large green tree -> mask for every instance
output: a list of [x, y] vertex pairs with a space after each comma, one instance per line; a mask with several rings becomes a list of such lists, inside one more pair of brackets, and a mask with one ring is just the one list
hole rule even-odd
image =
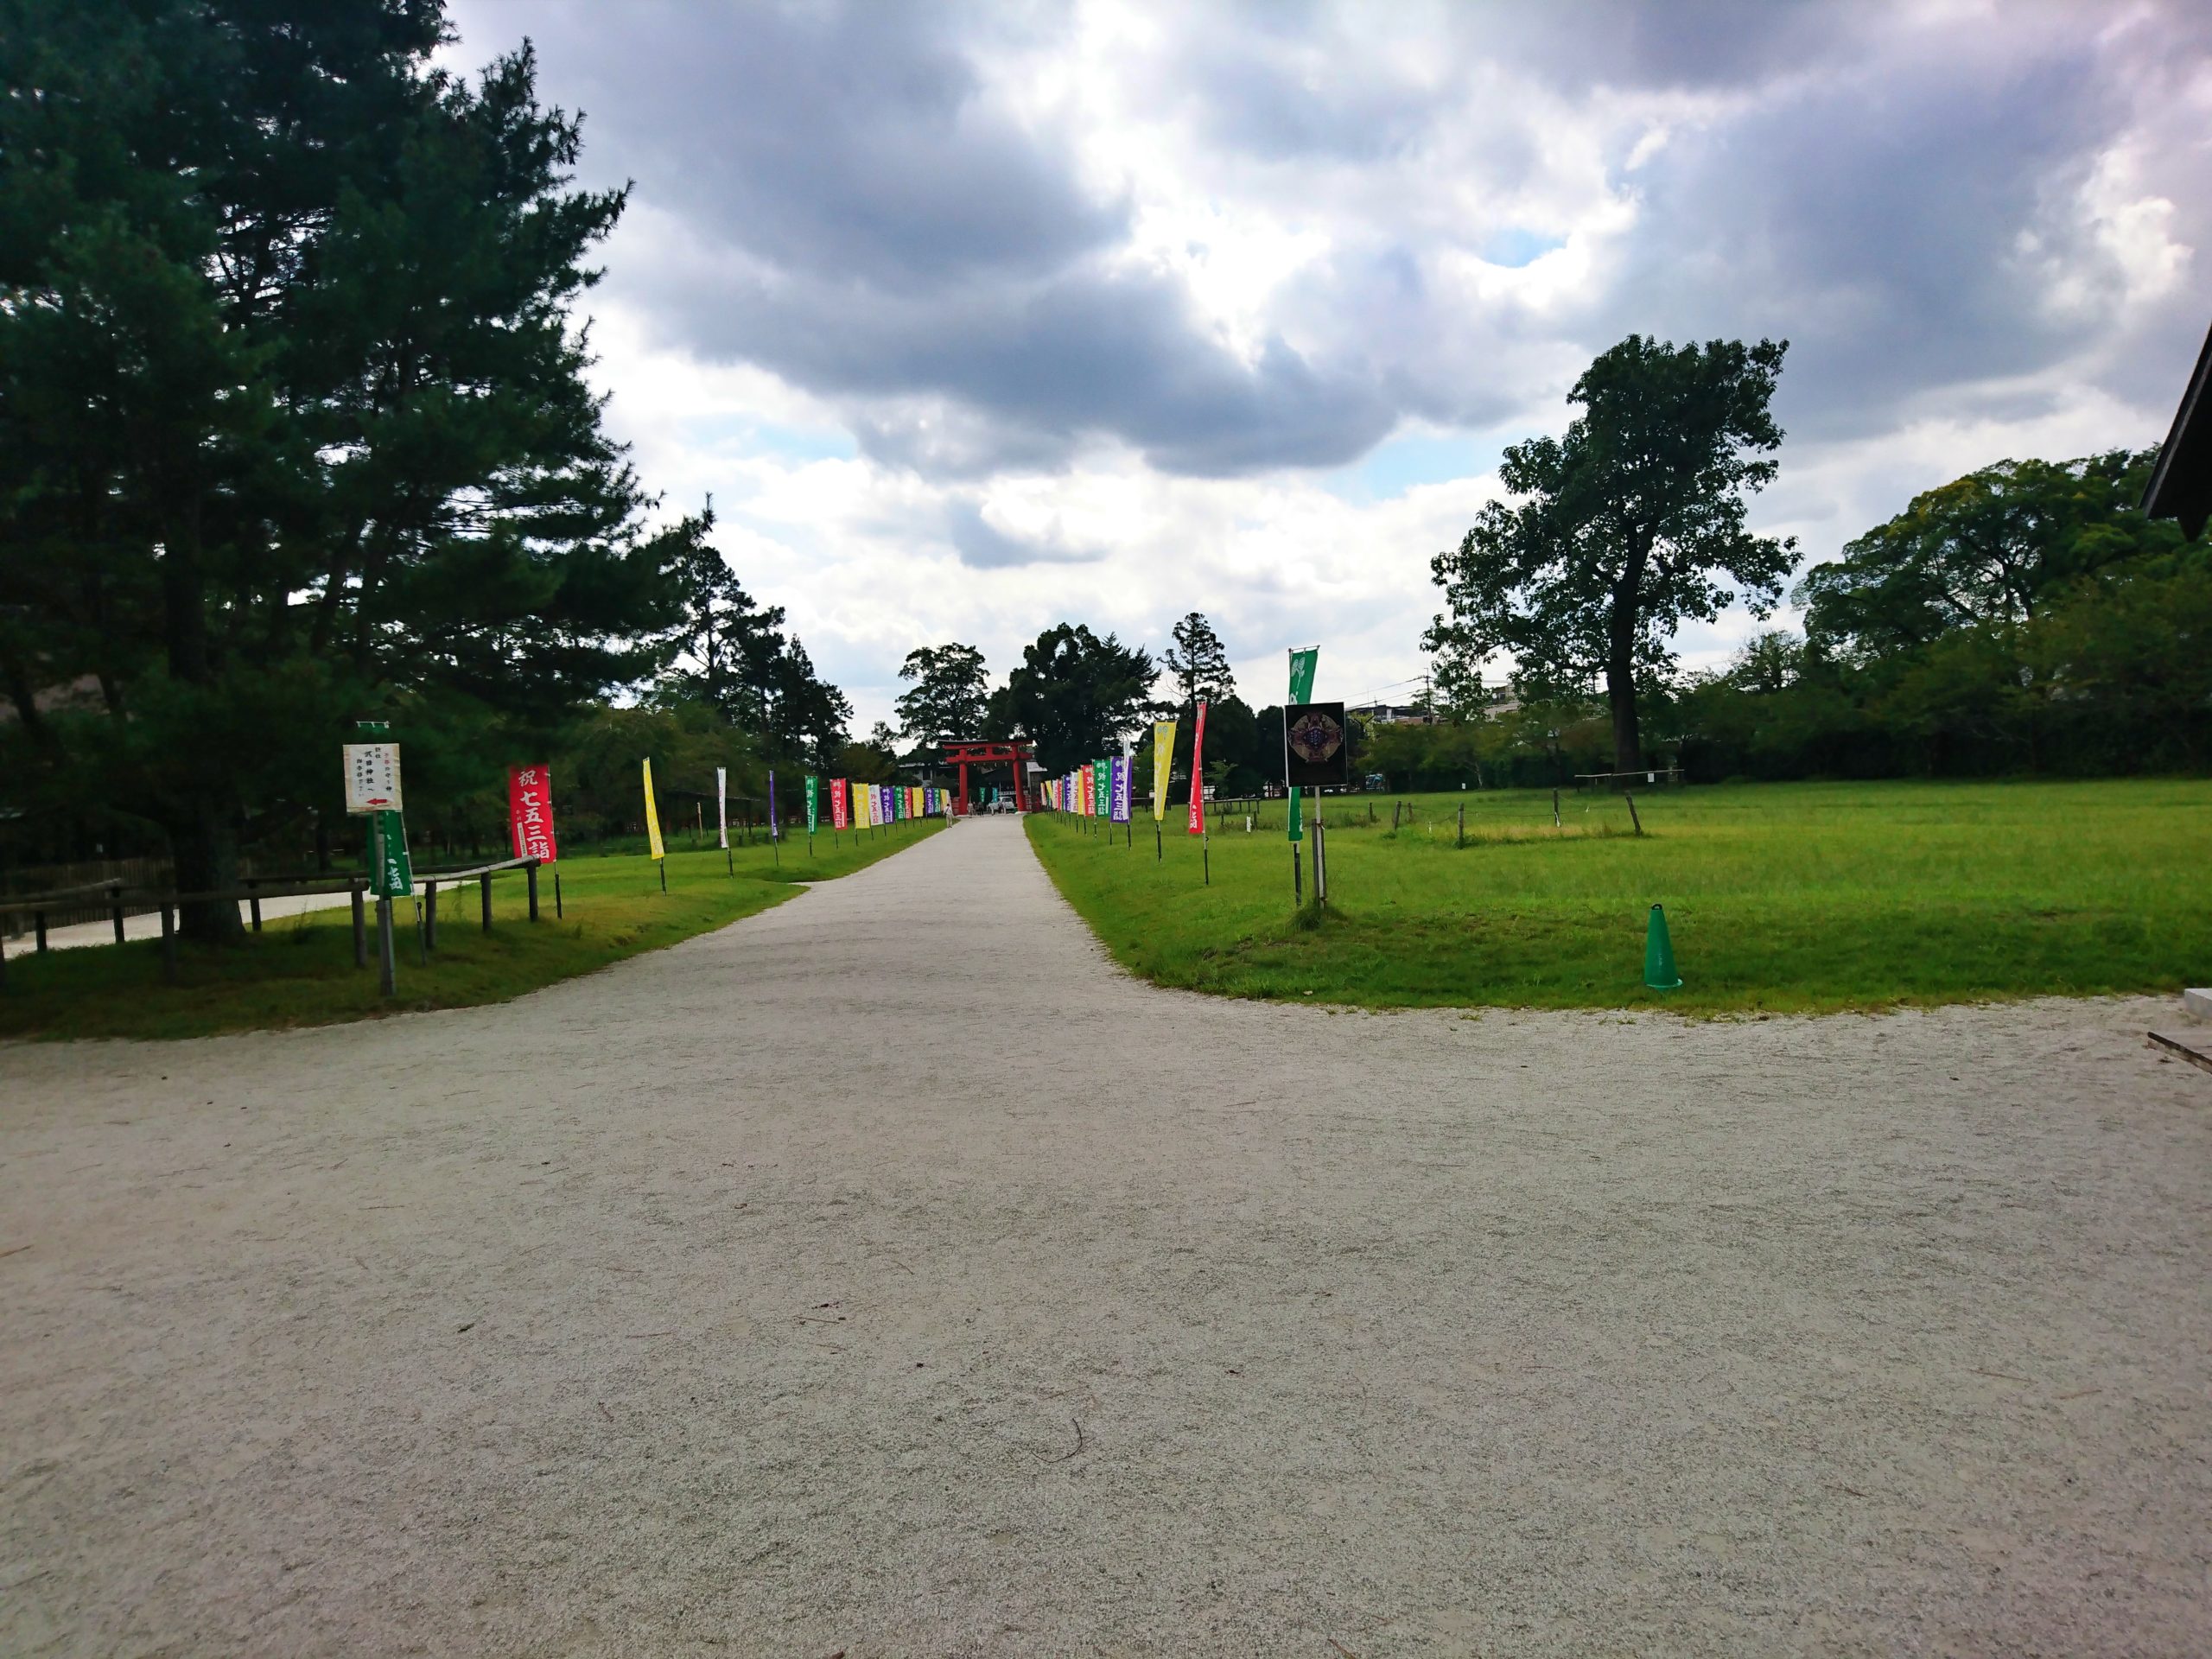
[[983, 654], [977, 647], [952, 642], [941, 646], [916, 648], [908, 654], [899, 671], [899, 678], [910, 683], [896, 700], [896, 709], [908, 742], [935, 750], [949, 741], [984, 738], [988, 702], [988, 679]]
[[1122, 645], [1112, 632], [1100, 639], [1087, 626], [1062, 624], [1044, 632], [1024, 651], [1023, 661], [994, 703], [997, 722], [1034, 741], [1038, 760], [1051, 773], [1117, 751], [1155, 712], [1150, 690], [1160, 668], [1142, 647]]
[[[584, 261], [621, 212], [623, 193], [571, 189], [580, 124], [537, 105], [527, 47], [467, 82], [430, 65], [448, 33], [435, 0], [0, 0], [0, 682], [19, 716], [0, 766], [20, 804], [61, 808], [95, 801], [149, 818], [168, 833], [183, 889], [232, 886], [242, 840], [337, 806], [338, 745], [359, 716], [397, 719], [416, 796], [537, 750], [586, 699], [650, 674], [669, 615], [664, 542], [639, 532], [637, 486], [620, 448], [605, 436], [574, 303], [596, 276]], [[187, 931], [217, 936], [237, 929], [234, 906], [188, 906]]]
[[2178, 548], [2184, 539], [2178, 525], [2146, 518], [2138, 507], [2156, 452], [2113, 452], [2060, 462], [2005, 460], [1913, 498], [1905, 511], [1845, 545], [1841, 557], [1809, 570], [1794, 596], [1806, 609], [1808, 639], [1848, 662], [1865, 662], [1926, 646], [1953, 629], [1980, 624], [2024, 622], [2085, 576], [2124, 561]]
[[1456, 550], [1436, 555], [1432, 569], [1448, 605], [1423, 640], [1428, 650], [1511, 655], [1516, 687], [1527, 696], [1578, 694], [1601, 681], [1611, 713], [1615, 766], [1631, 771], [1643, 760], [1637, 697], [1673, 664], [1670, 638], [1685, 620], [1713, 620], [1733, 596], [1764, 616], [1794, 562], [1795, 540], [1753, 536], [1745, 527], [1748, 497], [1773, 479], [1782, 433], [1769, 411], [1787, 342], [1718, 340], [1681, 347], [1633, 334], [1595, 359], [1568, 394], [1583, 410], [1560, 438], [1543, 437], [1506, 448], [1499, 477], [1518, 503], [1491, 502]]

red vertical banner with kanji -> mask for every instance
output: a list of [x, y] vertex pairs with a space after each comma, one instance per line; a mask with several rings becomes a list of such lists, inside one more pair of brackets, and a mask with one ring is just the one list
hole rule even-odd
[[1205, 806], [1203, 794], [1202, 755], [1207, 708], [1205, 702], [1198, 702], [1196, 708], [1190, 776], [1188, 832], [1192, 835], [1203, 835], [1205, 829]]
[[554, 828], [549, 768], [542, 765], [511, 766], [509, 779], [511, 830], [514, 857], [552, 863], [557, 859], [557, 845]]

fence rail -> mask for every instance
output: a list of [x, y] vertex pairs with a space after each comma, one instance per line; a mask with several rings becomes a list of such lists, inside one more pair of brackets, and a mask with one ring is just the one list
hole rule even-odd
[[[32, 919], [38, 952], [48, 950], [48, 931], [70, 905], [112, 919], [116, 944], [124, 944], [126, 912], [161, 914], [163, 978], [174, 983], [178, 976], [177, 912], [186, 904], [232, 902], [249, 904], [251, 931], [262, 931], [264, 899], [350, 894], [356, 968], [365, 968], [369, 962], [366, 874], [353, 873], [340, 876], [251, 877], [236, 887], [200, 891], [134, 886], [119, 880], [0, 900], [0, 918], [27, 915]], [[424, 961], [436, 949], [437, 892], [441, 883], [455, 887], [474, 880], [480, 887], [482, 931], [493, 929], [493, 882], [500, 875], [520, 872], [526, 881], [528, 920], [539, 921], [539, 860], [510, 859], [480, 864], [415, 873], [423, 894], [421, 940]], [[378, 899], [378, 925], [385, 995], [394, 994], [394, 970], [389, 899]], [[0, 943], [0, 991], [6, 987], [6, 950]], [[558, 871], [554, 882], [556, 918], [563, 913]]]

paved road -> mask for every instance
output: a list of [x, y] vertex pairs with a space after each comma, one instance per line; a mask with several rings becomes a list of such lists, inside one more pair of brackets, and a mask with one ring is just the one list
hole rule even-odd
[[1053, 895], [1011, 821], [981, 820], [723, 931], [501, 1007], [188, 1045], [0, 1048], [0, 1652], [23, 1654], [590, 1653], [912, 1654], [2173, 1653], [2210, 1648], [2212, 1079], [2145, 1051], [2146, 1005], [2113, 1002], [1723, 1025], [1575, 1016], [1367, 1015], [1171, 995], [1118, 976]]

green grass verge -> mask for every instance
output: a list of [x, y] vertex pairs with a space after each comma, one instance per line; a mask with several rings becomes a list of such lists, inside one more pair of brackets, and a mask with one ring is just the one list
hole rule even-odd
[[[1293, 911], [1291, 858], [1279, 802], [1267, 810], [1273, 833], [1244, 833], [1241, 816], [1211, 839], [1211, 886], [1201, 885], [1201, 846], [1172, 818], [1157, 861], [1149, 819], [1139, 823], [1134, 848], [1052, 814], [1028, 819], [1031, 842], [1063, 893], [1125, 967], [1162, 984], [1253, 997], [1298, 997], [1370, 1006], [1663, 1007], [1688, 1011], [1835, 1010], [2025, 996], [2169, 991], [2212, 976], [2212, 783], [2193, 779], [2069, 783], [1750, 785], [1638, 795], [1646, 835], [1637, 838], [1620, 797], [1561, 796], [1564, 827], [1554, 829], [1548, 791], [1411, 797], [1418, 816], [1394, 833], [1389, 798], [1333, 798], [1329, 804], [1330, 907], [1325, 918]], [[1649, 905], [1664, 904], [1684, 988], [1669, 994], [1646, 990], [1641, 978]], [[1468, 845], [1459, 845], [1458, 810], [1465, 805]], [[1311, 901], [1311, 839], [1303, 855]]]
[[791, 898], [801, 882], [833, 879], [861, 868], [940, 830], [943, 821], [930, 819], [864, 836], [818, 835], [811, 859], [803, 836], [777, 849], [762, 844], [737, 850], [671, 850], [664, 895], [651, 861], [640, 855], [568, 858], [559, 865], [565, 917], [556, 922], [550, 871], [541, 874], [541, 921], [528, 922], [525, 886], [518, 875], [494, 880], [494, 929], [483, 932], [477, 888], [441, 889], [438, 952], [423, 963], [412, 905], [398, 905], [397, 997], [381, 998], [375, 970], [354, 968], [350, 910], [344, 906], [270, 920], [263, 932], [222, 949], [181, 948], [179, 984], [163, 982], [159, 941], [53, 950], [41, 955], [11, 948], [0, 1004], [0, 1039], [179, 1038], [247, 1029], [282, 1028], [497, 1002], [719, 927]]

